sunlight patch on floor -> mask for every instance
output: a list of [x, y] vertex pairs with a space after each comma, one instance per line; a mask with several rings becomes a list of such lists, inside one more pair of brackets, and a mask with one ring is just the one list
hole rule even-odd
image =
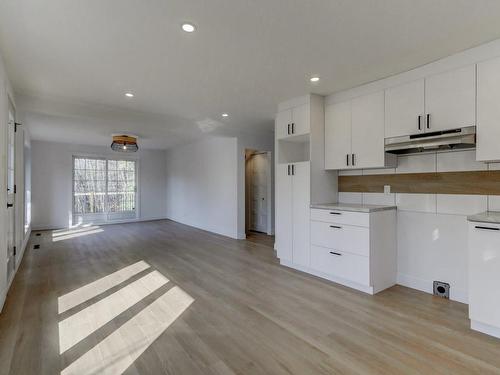
[[101, 228], [98, 226], [92, 226], [88, 225], [90, 226], [84, 226], [76, 227], [68, 229], [64, 229], [54, 230], [52, 233], [52, 237], [54, 238], [69, 235], [78, 233], [82, 233], [95, 230]]
[[104, 232], [101, 228], [97, 229], [91, 230], [84, 232], [75, 233], [71, 234], [68, 234], [64, 236], [54, 237], [52, 238], [52, 242], [64, 241], [65, 240], [70, 240], [70, 239], [84, 236], [88, 236], [90, 234], [95, 234], [99, 233]]
[[61, 314], [103, 293], [139, 273], [149, 268], [149, 264], [142, 260], [133, 264], [111, 274], [88, 284], [58, 298], [58, 313]]
[[61, 354], [81, 341], [131, 307], [170, 281], [157, 271], [152, 272], [129, 284], [103, 299], [98, 301], [91, 305], [67, 318], [59, 323], [59, 349]]
[[122, 374], [195, 300], [181, 289], [175, 286], [154, 301], [95, 346], [63, 370], [60, 375]]

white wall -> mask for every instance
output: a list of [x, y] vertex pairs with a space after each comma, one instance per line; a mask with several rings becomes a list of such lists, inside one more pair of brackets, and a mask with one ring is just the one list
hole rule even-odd
[[[467, 303], [468, 299], [467, 280], [468, 266], [467, 239], [467, 216], [488, 210], [500, 210], [500, 198], [496, 196], [428, 194], [343, 193], [339, 193], [339, 201], [347, 203], [389, 204], [398, 206], [398, 283], [413, 288], [432, 293], [432, 282], [436, 280], [451, 283], [450, 299]], [[475, 149], [465, 151], [429, 153], [403, 156], [399, 156], [397, 168], [373, 170], [341, 171], [340, 175], [392, 173], [445, 172], [496, 169], [500, 169], [500, 163], [492, 163], [488, 164], [475, 161]]]
[[[88, 155], [118, 157], [117, 153], [104, 146], [94, 146], [47, 142], [34, 140], [31, 147], [32, 163], [32, 228], [37, 229], [47, 229], [68, 227], [72, 209], [72, 155]], [[165, 151], [157, 150], [146, 150], [140, 149], [136, 154], [127, 154], [123, 157], [137, 158], [138, 162], [139, 186], [139, 220], [144, 220], [165, 218], [166, 208], [165, 196], [166, 186], [166, 174], [164, 166]]]
[[167, 150], [166, 157], [167, 189], [167, 217], [175, 221], [209, 231], [235, 238], [238, 232], [237, 221], [238, 211], [237, 150], [238, 146], [236, 138], [212, 137], [197, 142], [180, 146]]

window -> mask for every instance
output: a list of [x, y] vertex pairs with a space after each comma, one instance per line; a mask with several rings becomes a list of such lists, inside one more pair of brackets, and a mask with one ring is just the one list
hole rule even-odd
[[73, 223], [80, 223], [92, 221], [101, 221], [136, 218], [136, 161], [126, 160], [118, 160], [101, 158], [73, 157]]

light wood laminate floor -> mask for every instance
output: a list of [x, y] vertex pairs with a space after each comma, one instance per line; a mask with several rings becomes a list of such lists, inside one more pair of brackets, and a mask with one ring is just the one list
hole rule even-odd
[[[375, 296], [371, 296], [280, 266], [268, 240], [237, 241], [164, 220], [159, 221], [86, 228], [73, 232], [43, 232], [41, 237], [32, 236], [22, 264], [9, 293], [4, 310], [0, 317], [0, 374], [181, 374], [438, 374], [500, 374], [500, 341], [469, 330], [466, 305], [444, 300], [407, 288], [396, 286]], [[31, 249], [36, 242], [42, 246], [39, 250]]]

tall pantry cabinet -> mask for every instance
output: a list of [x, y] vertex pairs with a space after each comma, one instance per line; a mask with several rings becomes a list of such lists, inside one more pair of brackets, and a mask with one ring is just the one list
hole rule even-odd
[[275, 228], [275, 248], [281, 264], [297, 268], [308, 268], [310, 264], [310, 205], [314, 203], [337, 202], [337, 171], [324, 171], [324, 98], [317, 95], [308, 95], [303, 97], [293, 99], [280, 104], [276, 115], [275, 128], [276, 175], [275, 182], [275, 215], [276, 219]]

